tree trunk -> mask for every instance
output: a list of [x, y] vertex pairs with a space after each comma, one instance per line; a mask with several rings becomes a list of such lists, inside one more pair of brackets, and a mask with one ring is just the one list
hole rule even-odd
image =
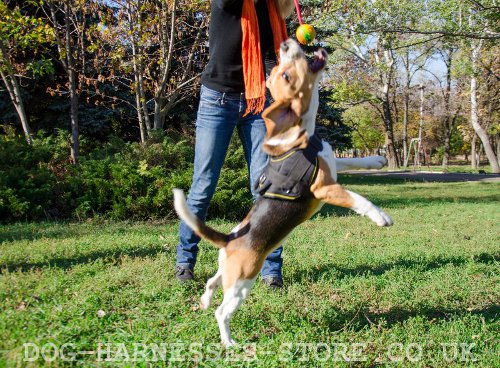
[[79, 98], [77, 88], [77, 81], [73, 55], [73, 43], [71, 37], [71, 23], [70, 16], [71, 8], [70, 1], [66, 1], [65, 6], [65, 37], [67, 68], [68, 80], [69, 84], [70, 104], [71, 135], [71, 159], [73, 164], [77, 165], [79, 161], [79, 134], [78, 111]]
[[[161, 22], [164, 32], [164, 37], [161, 46], [162, 54], [164, 62], [161, 66], [161, 71], [158, 86], [154, 95], [154, 101], [155, 105], [154, 110], [154, 119], [153, 126], [155, 130], [162, 130], [164, 126], [165, 118], [168, 111], [166, 109], [166, 100], [165, 96], [168, 83], [168, 80], [171, 70], [170, 70], [174, 52], [176, 15], [177, 5], [177, 1], [173, 0], [170, 16], [170, 32], [167, 21], [168, 17], [168, 8], [167, 3], [162, 3]], [[180, 82], [182, 82], [187, 74], [189, 68], [186, 68]], [[198, 43], [196, 39], [194, 44]]]
[[476, 150], [477, 146], [477, 136], [475, 133], [471, 142], [471, 166], [473, 169], [477, 168], [477, 154]]
[[142, 61], [139, 60], [141, 49], [137, 42], [137, 38], [135, 34], [134, 24], [138, 24], [139, 28], [141, 24], [134, 17], [134, 10], [132, 9], [130, 4], [127, 5], [127, 15], [129, 23], [129, 27], [132, 39], [131, 45], [132, 49], [132, 61], [134, 73], [136, 104], [136, 108], [140, 131], [141, 143], [145, 144], [151, 128], [144, 89], [143, 77], [142, 76], [143, 68]]
[[160, 98], [155, 98], [154, 103], [155, 101], [154, 118], [154, 129], [157, 130], [162, 130], [164, 126], [165, 117], [165, 113], [161, 110], [163, 110], [162, 105], [162, 99]]
[[8, 54], [3, 41], [0, 40], [0, 51], [5, 62], [6, 68], [6, 74], [4, 71], [0, 71], [0, 73], [10, 97], [11, 101], [15, 107], [16, 111], [21, 123], [26, 140], [28, 144], [32, 144], [32, 133], [29, 124], [27, 116], [25, 110], [20, 88], [15, 77], [14, 71], [10, 62], [8, 58]]
[[418, 142], [416, 154], [416, 159], [417, 165], [421, 164], [420, 160], [422, 155], [423, 158], [424, 156], [424, 163], [425, 161], [425, 155], [423, 147], [423, 122], [424, 100], [424, 91], [425, 87], [421, 84], [419, 88], [420, 92], [420, 118], [419, 125], [418, 138]]
[[407, 135], [408, 120], [409, 114], [409, 87], [407, 84], [407, 90], [405, 91], [404, 98], [404, 108], [403, 123], [402, 134], [403, 156], [403, 162], [407, 161], [408, 148]]
[[134, 75], [135, 87], [136, 107], [137, 115], [139, 123], [141, 142], [143, 144], [146, 142], [149, 131], [147, 122], [145, 120], [147, 115], [147, 111], [144, 111], [144, 105], [142, 101], [143, 91], [142, 87], [141, 70], [140, 66], [138, 64], [138, 57], [137, 59], [135, 40], [132, 43], [132, 50]]
[[445, 168], [447, 168], [449, 164], [449, 160], [451, 143], [451, 130], [449, 124], [449, 118], [446, 118], [443, 124], [444, 130], [444, 152], [443, 156], [442, 165]]
[[447, 68], [446, 77], [446, 90], [444, 95], [445, 109], [445, 115], [443, 119], [444, 137], [444, 152], [442, 164], [443, 168], [447, 168], [449, 164], [449, 160], [451, 144], [452, 124], [451, 114], [450, 107], [451, 83], [452, 60], [453, 50], [449, 49], [447, 55], [444, 61]]
[[387, 155], [388, 165], [388, 169], [396, 169], [399, 167], [398, 158], [394, 144], [393, 122], [389, 102], [388, 100], [384, 100], [383, 103], [384, 123], [385, 131], [385, 142]]
[[18, 84], [14, 76], [8, 76], [2, 72], [1, 75], [12, 102], [16, 110], [18, 116], [20, 120], [26, 140], [28, 144], [32, 144], [32, 134], [24, 107], [24, 104], [21, 96], [21, 92]]
[[143, 69], [143, 65], [141, 64], [140, 63], [139, 84], [140, 99], [142, 103], [142, 108], [144, 120], [148, 134], [148, 135], [152, 128], [150, 119], [149, 115], [149, 111], [147, 105], [147, 101], [146, 96], [144, 90], [144, 82], [142, 73]]
[[496, 144], [496, 154], [500, 165], [500, 134], [498, 134], [495, 136]]
[[471, 79], [470, 95], [471, 107], [471, 123], [477, 135], [480, 139], [484, 148], [485, 153], [494, 173], [500, 173], [500, 166], [497, 158], [489, 140], [488, 134], [479, 122], [479, 117], [477, 97], [477, 90], [478, 90], [476, 73], [477, 69], [477, 63], [481, 46], [481, 41], [477, 46], [472, 48], [472, 59], [473, 73]]
[[73, 164], [77, 165], [79, 161], [79, 134], [78, 111], [78, 107], [79, 101], [78, 94], [76, 90], [76, 81], [74, 69], [70, 69], [69, 73], [70, 89], [70, 99], [71, 107], [70, 111], [71, 125], [71, 157]]
[[477, 96], [477, 80], [474, 75], [471, 79], [471, 123], [477, 135], [480, 139], [482, 143], [485, 153], [490, 164], [492, 168], [492, 173], [500, 173], [500, 168], [498, 160], [492, 147], [489, 140], [488, 134], [480, 124], [479, 121], [478, 111]]
[[392, 76], [394, 65], [394, 59], [390, 50], [383, 50], [384, 60], [384, 66], [380, 73], [382, 99], [382, 110], [385, 132], [385, 141], [388, 164], [388, 169], [397, 169], [399, 166], [399, 160], [394, 143], [393, 121], [391, 109], [390, 95], [390, 91], [392, 80]]
[[410, 97], [411, 79], [412, 81], [410, 62], [410, 48], [407, 48], [403, 62], [405, 69], [406, 77], [406, 81], [404, 93], [404, 109], [403, 120], [402, 135], [403, 157], [403, 163], [406, 163], [408, 160], [408, 135], [409, 113]]
[[147, 139], [147, 131], [145, 123], [143, 118], [141, 102], [138, 83], [136, 78], [136, 91], [135, 95], [136, 99], [136, 107], [137, 115], [139, 123], [141, 142], [141, 144], [145, 144], [145, 143]]

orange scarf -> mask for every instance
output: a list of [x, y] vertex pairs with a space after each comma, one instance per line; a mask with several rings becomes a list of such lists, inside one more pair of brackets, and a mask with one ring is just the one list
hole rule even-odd
[[[242, 29], [242, 55], [245, 91], [245, 95], [247, 106], [244, 116], [250, 113], [259, 113], [263, 111], [265, 102], [265, 95], [266, 91], [263, 61], [261, 57], [260, 38], [258, 22], [257, 16], [254, 4], [254, 0], [244, 0], [243, 4], [241, 21]], [[274, 0], [267, 0], [267, 5], [271, 27], [273, 35], [275, 50], [278, 58], [280, 43], [287, 39], [287, 35], [285, 23], [280, 16]]]

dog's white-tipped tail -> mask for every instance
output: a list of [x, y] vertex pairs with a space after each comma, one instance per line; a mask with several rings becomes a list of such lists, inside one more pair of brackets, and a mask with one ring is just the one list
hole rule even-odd
[[211, 242], [218, 247], [222, 248], [226, 246], [228, 241], [228, 235], [219, 232], [207, 226], [195, 215], [188, 208], [185, 196], [182, 190], [176, 188], [173, 189], [174, 199], [174, 207], [180, 219], [186, 223], [197, 235]]
[[199, 231], [198, 224], [199, 220], [188, 208], [185, 196], [182, 190], [176, 188], [173, 189], [174, 199], [174, 207], [180, 219], [186, 223], [191, 229], [198, 233]]

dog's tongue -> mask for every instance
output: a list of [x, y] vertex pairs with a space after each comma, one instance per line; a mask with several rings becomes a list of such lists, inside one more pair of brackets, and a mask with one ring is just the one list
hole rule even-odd
[[325, 51], [321, 49], [318, 49], [314, 54], [314, 58], [311, 60], [309, 64], [311, 71], [315, 73], [321, 70], [325, 67], [326, 61], [325, 55]]

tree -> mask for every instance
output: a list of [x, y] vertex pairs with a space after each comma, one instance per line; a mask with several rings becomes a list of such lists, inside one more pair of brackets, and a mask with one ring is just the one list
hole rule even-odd
[[[395, 51], [404, 47], [408, 47], [414, 42], [422, 43], [422, 40], [402, 39], [394, 32], [390, 32], [391, 29], [399, 29], [404, 25], [418, 23], [422, 11], [421, 6], [410, 1], [382, 1], [367, 0], [363, 1], [355, 0], [334, 0], [329, 2], [324, 6], [335, 10], [328, 12], [324, 12], [320, 23], [330, 25], [334, 30], [334, 35], [326, 41], [335, 49], [340, 50], [344, 53], [343, 59], [356, 68], [355, 73], [365, 75], [364, 99], [351, 103], [370, 103], [378, 113], [383, 122], [385, 135], [385, 145], [389, 168], [397, 168], [399, 164], [399, 159], [396, 149], [396, 141], [394, 131], [394, 123], [397, 116], [394, 110], [394, 89], [396, 85], [396, 62]], [[352, 80], [344, 84], [350, 86]]]
[[[316, 13], [322, 28], [327, 28], [325, 43], [337, 50], [333, 59], [333, 84], [341, 89], [347, 88], [342, 94], [348, 98], [344, 102], [348, 105], [369, 104], [377, 111], [384, 124], [387, 157], [391, 168], [397, 167], [398, 163], [396, 130], [400, 110], [398, 105], [399, 61], [406, 72], [404, 97], [402, 143], [404, 148], [406, 143], [409, 109], [409, 92], [411, 76], [410, 56], [418, 53], [415, 46], [423, 46], [423, 57], [428, 56], [433, 45], [438, 41], [443, 41], [448, 51], [457, 49], [467, 44], [492, 44], [500, 37], [497, 8], [494, 0], [473, 1], [467, 0], [432, 0], [424, 2], [418, 2], [395, 0], [386, 1], [362, 0], [330, 0]], [[442, 82], [444, 94], [444, 113], [442, 123], [444, 131], [445, 165], [449, 155], [451, 134], [457, 111], [450, 111], [451, 77], [452, 59], [446, 58], [445, 63], [449, 64], [446, 80]], [[477, 123], [478, 119], [471, 112], [471, 120], [491, 162], [493, 157], [486, 141], [489, 134], [481, 132], [481, 124]], [[481, 113], [477, 107], [472, 111], [478, 111], [477, 116]], [[402, 50], [403, 57], [396, 56]], [[472, 61], [479, 58], [471, 57]]]
[[144, 142], [153, 129], [162, 130], [168, 113], [177, 105], [191, 95], [206, 58], [203, 44], [207, 23], [206, 4], [194, 3], [183, 0], [162, 1], [142, 0], [127, 1], [117, 0], [108, 0], [107, 4], [113, 6], [115, 10], [112, 17], [107, 17], [104, 22], [106, 40], [114, 40], [113, 58], [121, 58], [120, 66], [125, 75], [132, 73], [132, 82], [126, 82], [123, 75], [118, 77], [120, 83], [129, 85], [135, 96], [134, 106], [137, 112], [141, 135], [141, 141]]
[[[436, 21], [441, 20], [440, 24], [444, 25], [448, 42], [452, 42], [461, 49], [462, 55], [470, 65], [468, 72], [470, 80], [470, 122], [476, 134], [472, 140], [473, 144], [478, 135], [494, 173], [500, 172], [498, 160], [490, 141], [487, 131], [481, 123], [479, 107], [481, 103], [478, 99], [479, 95], [478, 79], [480, 72], [481, 52], [495, 44], [494, 40], [500, 38], [500, 26], [498, 22], [498, 8], [495, 0], [470, 1], [466, 0], [433, 0], [430, 5], [437, 17]], [[475, 143], [472, 147], [472, 159], [475, 160]]]
[[[25, 137], [29, 144], [32, 140], [32, 132], [30, 127], [23, 100], [21, 88], [17, 78], [23, 77], [27, 77], [30, 72], [35, 75], [40, 75], [53, 72], [51, 61], [43, 58], [39, 60], [33, 58], [29, 61], [21, 60], [24, 53], [34, 54], [40, 48], [50, 43], [53, 38], [53, 31], [42, 19], [28, 14], [24, 14], [21, 8], [18, 6], [9, 7], [9, 3], [4, 1], [0, 3], [0, 75], [16, 111], [22, 126]], [[32, 6], [37, 3], [34, 1], [25, 1], [23, 6]]]
[[[479, 65], [481, 57], [481, 50], [488, 46], [486, 41], [482, 39], [478, 40], [470, 40], [470, 59], [471, 65], [470, 90], [470, 98], [471, 124], [481, 141], [486, 155], [494, 173], [500, 173], [500, 166], [498, 158], [493, 148], [486, 130], [480, 123], [478, 101], [478, 83]], [[483, 32], [490, 33], [489, 20], [488, 14], [483, 17], [484, 4], [480, 4], [475, 7], [473, 6], [469, 7], [468, 22], [469, 28], [478, 28], [483, 29]]]
[[402, 92], [403, 98], [403, 123], [401, 135], [402, 147], [403, 152], [402, 157], [402, 162], [407, 162], [408, 146], [408, 129], [410, 122], [410, 101], [412, 90], [417, 85], [412, 85], [414, 79], [418, 72], [423, 70], [432, 53], [432, 49], [434, 45], [434, 41], [426, 41], [424, 45], [420, 48], [418, 42], [416, 46], [412, 45], [411, 39], [403, 35], [402, 38], [407, 38], [409, 42], [409, 46], [398, 50], [398, 55], [401, 62], [403, 78], [401, 78], [404, 87]]
[[477, 75], [478, 71], [478, 66], [482, 42], [480, 41], [472, 45], [471, 52], [472, 74], [470, 80], [470, 96], [471, 124], [481, 141], [487, 157], [494, 173], [500, 173], [500, 167], [498, 159], [489, 140], [487, 132], [481, 124], [479, 120], [478, 93], [478, 79]]
[[495, 45], [484, 51], [480, 63], [480, 77], [481, 83], [479, 91], [481, 96], [480, 115], [481, 119], [484, 123], [483, 125], [491, 138], [492, 144], [495, 148], [497, 158], [500, 159], [500, 90], [499, 86], [500, 80], [500, 60], [498, 57], [500, 50], [500, 46]]
[[42, 8], [45, 12], [46, 16], [54, 31], [58, 54], [58, 59], [63, 68], [66, 75], [67, 82], [65, 87], [56, 88], [56, 92], [69, 95], [70, 102], [71, 150], [70, 154], [72, 163], [77, 165], [79, 161], [80, 148], [79, 137], [79, 119], [78, 115], [80, 95], [86, 80], [86, 75], [87, 69], [93, 64], [89, 64], [90, 38], [88, 34], [90, 28], [89, 24], [98, 20], [93, 18], [98, 10], [98, 4], [92, 0], [47, 0], [47, 3]]
[[445, 113], [442, 119], [442, 123], [444, 130], [444, 151], [442, 164], [443, 168], [448, 166], [451, 146], [451, 138], [456, 121], [461, 108], [461, 106], [458, 106], [454, 114], [451, 111], [451, 94], [452, 72], [453, 58], [456, 50], [452, 47], [449, 47], [444, 50], [440, 50], [444, 62], [446, 66], [446, 82], [445, 86], [442, 90], [444, 102], [444, 109]]
[[458, 49], [452, 43], [444, 42], [442, 44], [437, 46], [435, 50], [443, 62], [445, 67], [445, 71], [444, 82], [442, 77], [435, 75], [431, 70], [425, 70], [434, 77], [439, 87], [439, 93], [442, 99], [442, 107], [438, 110], [437, 115], [441, 122], [443, 133], [443, 151], [442, 166], [446, 168], [449, 163], [451, 148], [451, 139], [453, 132], [456, 128], [456, 125], [462, 106], [457, 95], [452, 89], [452, 77], [454, 62]]

